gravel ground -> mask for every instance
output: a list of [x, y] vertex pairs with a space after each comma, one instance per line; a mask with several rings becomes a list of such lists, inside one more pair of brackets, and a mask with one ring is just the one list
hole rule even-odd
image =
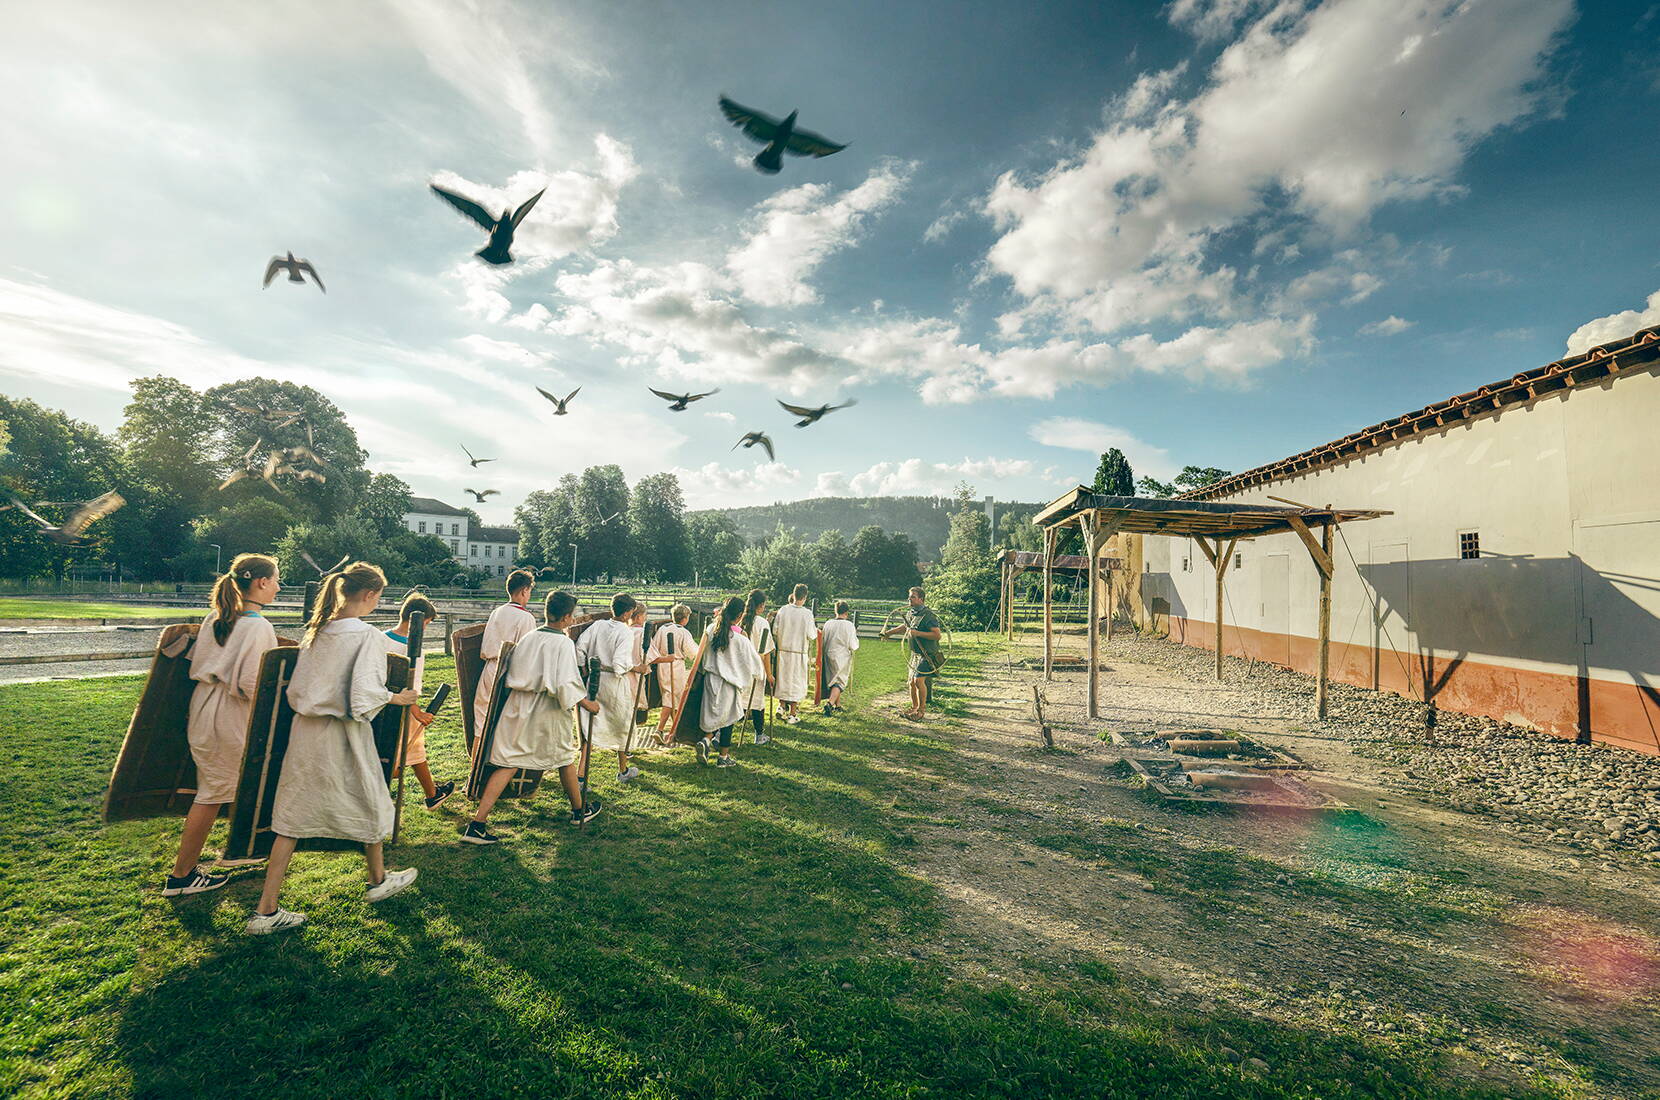
[[11, 685], [51, 680], [80, 679], [105, 676], [143, 674], [149, 667], [150, 655], [146, 654], [140, 658], [116, 661], [90, 661], [0, 666], [0, 685]]
[[[1224, 679], [1234, 694], [1243, 693], [1252, 717], [1285, 719], [1313, 734], [1339, 738], [1360, 754], [1393, 766], [1377, 777], [1387, 787], [1464, 812], [1490, 815], [1519, 834], [1552, 838], [1566, 846], [1605, 857], [1621, 852], [1660, 864], [1660, 758], [1602, 745], [1584, 745], [1489, 719], [1438, 710], [1431, 744], [1426, 738], [1424, 704], [1388, 693], [1331, 684], [1326, 722], [1313, 718], [1314, 683], [1311, 677], [1264, 663], [1227, 658]], [[1137, 660], [1199, 678], [1209, 677], [1214, 656], [1208, 651], [1132, 634], [1114, 637], [1113, 646]]]
[[103, 652], [130, 652], [147, 657], [152, 654], [160, 632], [159, 628], [130, 629], [113, 627], [81, 627], [60, 629], [30, 628], [27, 633], [0, 633], [0, 657]]

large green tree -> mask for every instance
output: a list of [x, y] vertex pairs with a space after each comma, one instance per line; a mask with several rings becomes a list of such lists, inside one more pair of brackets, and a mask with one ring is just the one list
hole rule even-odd
[[690, 562], [695, 582], [704, 586], [717, 587], [734, 584], [737, 564], [746, 545], [732, 517], [723, 513], [703, 512], [688, 517], [685, 524]]
[[1139, 482], [1140, 491], [1145, 495], [1160, 497], [1173, 497], [1231, 476], [1231, 472], [1217, 468], [1187, 465], [1171, 482], [1163, 482], [1149, 476], [1143, 476]]
[[627, 518], [629, 491], [621, 466], [613, 464], [585, 468], [578, 481], [575, 497], [575, 522], [579, 552], [577, 571], [579, 576], [593, 579], [621, 574], [628, 569], [630, 562], [629, 532]]
[[641, 479], [633, 488], [627, 511], [628, 540], [632, 550], [632, 573], [642, 579], [660, 581], [679, 581], [691, 577], [690, 556], [686, 538], [684, 497], [677, 477], [672, 473], [659, 473]]
[[1122, 452], [1117, 447], [1109, 449], [1102, 454], [1092, 485], [1094, 492], [1111, 495], [1133, 496], [1135, 492], [1135, 476], [1130, 464]]
[[904, 593], [907, 589], [920, 583], [918, 564], [919, 552], [915, 542], [903, 534], [887, 534], [880, 526], [868, 525], [858, 531], [849, 548], [851, 563], [851, 583], [860, 596], [884, 597]]
[[385, 539], [389, 539], [406, 530], [403, 517], [411, 510], [412, 493], [409, 485], [392, 474], [373, 474], [369, 479], [353, 510], [353, 514], [367, 523]]
[[[195, 537], [201, 546], [219, 545], [222, 549], [221, 561], [226, 564], [237, 554], [246, 552], [270, 554], [283, 536], [299, 521], [295, 513], [279, 501], [259, 498], [250, 498], [220, 507], [195, 523]], [[213, 559], [210, 553], [206, 560], [211, 568]]]
[[130, 506], [92, 524], [78, 546], [63, 546], [43, 538], [37, 526], [17, 509], [0, 512], [0, 576], [20, 578], [48, 576], [61, 580], [73, 566], [113, 566], [143, 576], [136, 564], [144, 554], [150, 495], [133, 481], [115, 442], [96, 427], [26, 399], [13, 399], [0, 394], [0, 418], [9, 426], [10, 444], [0, 460], [0, 484], [49, 520], [63, 520], [76, 505], [112, 490], [120, 492]]
[[974, 630], [987, 629], [995, 614], [999, 595], [999, 573], [988, 545], [989, 522], [983, 511], [966, 506], [953, 515], [949, 536], [941, 554], [940, 569], [929, 578], [928, 601], [953, 629]]
[[849, 543], [839, 530], [832, 529], [823, 533], [818, 540], [805, 548], [808, 562], [816, 581], [814, 595], [821, 600], [837, 598], [851, 593], [853, 588], [854, 564]]
[[[217, 442], [216, 464], [226, 473], [241, 467], [251, 447], [256, 459], [275, 448], [310, 447], [324, 464], [324, 482], [279, 475], [277, 491], [257, 477], [240, 481], [224, 492], [229, 500], [251, 495], [288, 498], [283, 502], [312, 520], [326, 523], [351, 511], [369, 486], [370, 474], [365, 468], [366, 455], [344, 413], [318, 390], [286, 381], [255, 377], [215, 387], [203, 394], [206, 407], [222, 427], [214, 436]], [[238, 408], [300, 413], [294, 423], [278, 427]]]

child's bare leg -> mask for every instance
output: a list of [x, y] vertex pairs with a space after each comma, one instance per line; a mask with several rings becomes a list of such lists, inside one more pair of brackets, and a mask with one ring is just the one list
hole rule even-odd
[[582, 795], [581, 788], [577, 773], [578, 769], [576, 763], [559, 768], [559, 774], [561, 783], [573, 811], [579, 811], [582, 807]]
[[840, 705], [840, 700], [842, 689], [839, 685], [831, 687], [829, 702], [834, 707]]
[[515, 773], [516, 769], [510, 768], [496, 768], [487, 780], [472, 821], [481, 823], [485, 822], [494, 805]]
[[383, 857], [383, 845], [378, 842], [371, 844], [366, 844], [364, 848], [370, 886], [379, 885], [385, 878], [385, 871]]
[[437, 789], [429, 765], [425, 762], [410, 765], [423, 790], [425, 797], [430, 799], [436, 796]]
[[277, 835], [267, 861], [267, 869], [260, 899], [256, 912], [267, 915], [276, 911], [281, 887], [295, 849], [297, 841], [293, 838]]
[[189, 874], [197, 865], [209, 834], [221, 808], [219, 804], [195, 803], [188, 812], [172, 874], [176, 878]]
[[625, 751], [618, 751], [618, 771], [619, 775], [627, 771], [629, 766], [629, 754]]

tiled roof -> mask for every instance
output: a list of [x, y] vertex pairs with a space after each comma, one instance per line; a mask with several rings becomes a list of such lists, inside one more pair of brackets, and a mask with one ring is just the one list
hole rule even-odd
[[434, 498], [420, 497], [412, 497], [409, 510], [411, 513], [444, 515], [448, 516], [467, 517], [468, 513], [461, 509], [447, 504]]
[[520, 538], [518, 530], [512, 527], [493, 527], [479, 525], [472, 536], [472, 542], [512, 543], [516, 546]]
[[1546, 365], [1479, 388], [1361, 430], [1327, 444], [1217, 481], [1183, 494], [1183, 499], [1205, 500], [1232, 495], [1253, 487], [1335, 465], [1387, 446], [1514, 405], [1521, 405], [1554, 392], [1594, 383], [1660, 365], [1660, 325]]

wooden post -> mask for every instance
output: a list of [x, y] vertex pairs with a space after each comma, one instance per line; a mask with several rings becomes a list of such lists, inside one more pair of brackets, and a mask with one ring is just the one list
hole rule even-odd
[[1325, 719], [1327, 715], [1332, 577], [1331, 559], [1333, 523], [1328, 522], [1322, 531], [1321, 544], [1325, 559], [1325, 563], [1315, 560], [1321, 575], [1319, 605], [1318, 673], [1316, 695], [1317, 718]]
[[444, 652], [447, 657], [453, 656], [453, 648], [452, 637], [454, 630], [454, 612], [444, 612]]
[[1090, 718], [1098, 718], [1097, 675], [1099, 632], [1099, 601], [1097, 593], [1096, 567], [1100, 524], [1098, 511], [1091, 510], [1082, 524], [1086, 553], [1086, 566], [1085, 570], [1088, 595], [1087, 654], [1087, 713]]
[[1054, 527], [1047, 527], [1044, 531], [1043, 607], [1044, 623], [1044, 642], [1043, 673], [1045, 682], [1052, 680], [1053, 633], [1052, 602], [1053, 574], [1053, 562], [1056, 536]]

